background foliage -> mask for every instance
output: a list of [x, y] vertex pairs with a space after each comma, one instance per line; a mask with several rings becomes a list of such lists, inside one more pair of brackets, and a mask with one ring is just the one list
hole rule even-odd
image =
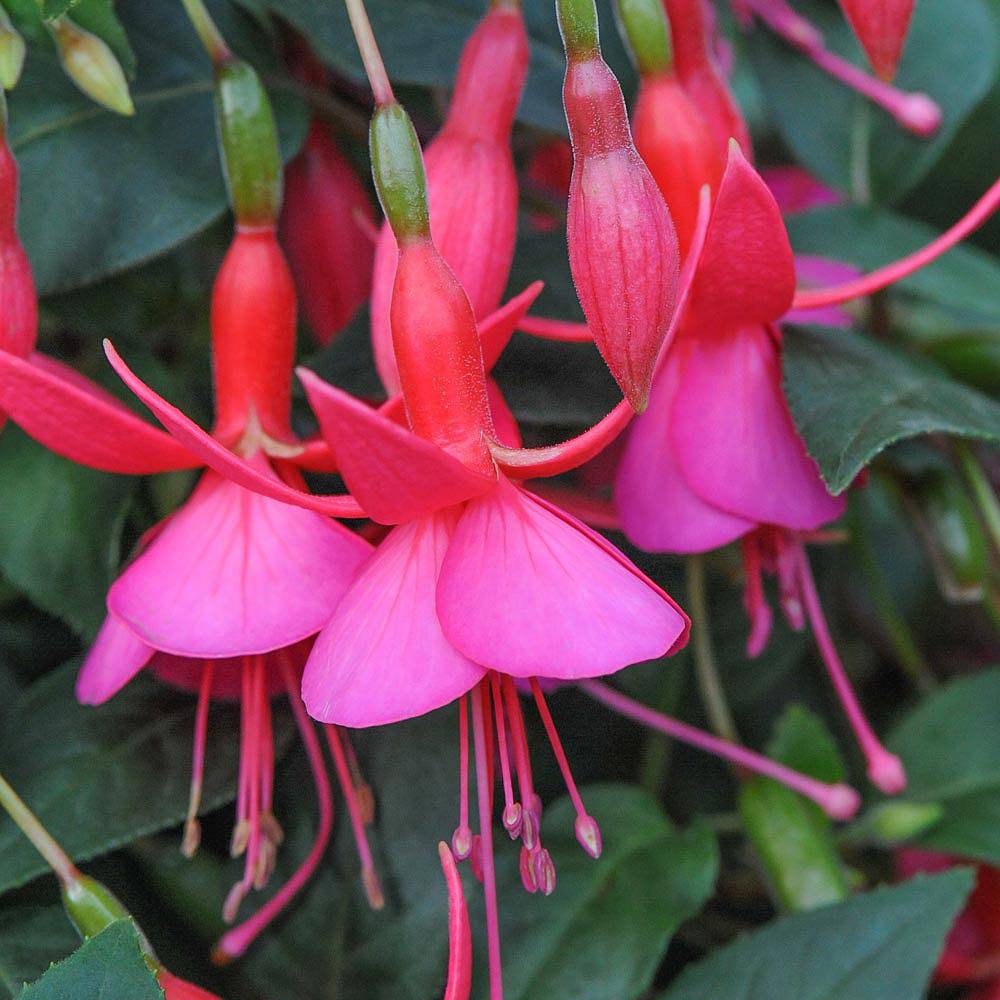
[[[455, 721], [451, 712], [360, 735], [357, 746], [379, 804], [374, 843], [390, 897], [383, 914], [366, 911], [342, 821], [327, 864], [290, 913], [240, 963], [220, 971], [207, 962], [223, 894], [237, 871], [224, 850], [235, 777], [236, 713], [213, 716], [206, 795], [206, 850], [188, 863], [177, 852], [189, 774], [192, 701], [142, 678], [100, 709], [78, 707], [71, 691], [78, 656], [101, 622], [104, 592], [138, 535], [186, 495], [189, 473], [136, 481], [85, 471], [47, 452], [9, 425], [0, 440], [0, 767], [76, 857], [119, 892], [173, 970], [239, 1000], [429, 998], [441, 992], [446, 951], [445, 902], [435, 847], [455, 817]], [[603, 859], [591, 863], [567, 836], [567, 801], [549, 809], [547, 839], [559, 872], [558, 891], [548, 900], [520, 893], [513, 849], [499, 851], [509, 998], [516, 1000], [684, 1000], [714, 996], [800, 1000], [924, 996], [934, 960], [972, 882], [961, 870], [874, 889], [893, 875], [882, 804], [872, 795], [861, 820], [844, 831], [787, 791], [760, 780], [738, 787], [720, 764], [641, 732], [574, 691], [563, 691], [551, 703], [606, 840]], [[950, 603], [915, 518], [927, 483], [944, 477], [967, 492], [960, 470], [971, 456], [995, 476], [1000, 425], [1000, 223], [994, 221], [965, 245], [863, 309], [852, 332], [813, 328], [788, 331], [784, 376], [794, 418], [832, 491], [842, 492], [868, 467], [867, 488], [851, 492], [848, 541], [818, 555], [822, 589], [850, 670], [912, 776], [906, 801], [940, 806], [937, 821], [916, 836], [921, 845], [1000, 865], [1000, 684], [996, 571], [979, 602]], [[87, 102], [60, 73], [34, 0], [2, 0], [30, 44], [25, 76], [10, 99], [11, 141], [22, 171], [20, 227], [42, 297], [42, 347], [119, 392], [100, 355], [100, 338], [111, 335], [143, 373], [205, 423], [209, 414], [207, 297], [229, 233], [211, 114], [211, 68], [176, 1], [45, 0], [49, 16], [66, 9], [110, 42], [131, 77], [137, 115], [122, 120]], [[872, 268], [918, 246], [971, 203], [996, 176], [1000, 110], [997, 46], [1000, 0], [919, 0], [899, 81], [940, 101], [945, 125], [931, 142], [910, 137], [762, 30], [734, 35], [737, 86], [764, 163], [796, 161], [849, 198], [788, 220], [795, 249]], [[842, 775], [866, 787], [850, 748], [809, 640], [780, 627], [762, 659], [746, 661], [736, 552], [711, 557], [709, 618], [726, 688], [744, 741], [828, 780]], [[79, 945], [38, 859], [8, 822], [0, 824], [0, 997], [156, 997], [128, 925], [114, 925], [47, 972]], [[331, 111], [349, 152], [363, 168], [365, 111], [359, 64], [341, 4], [324, 0], [220, 0], [209, 5], [233, 46], [261, 70], [271, 91], [287, 158], [304, 138], [310, 96], [286, 74], [276, 53], [283, 21], [306, 33], [322, 60], [342, 75]], [[370, 0], [368, 6], [390, 70], [425, 137], [433, 134], [461, 44], [480, 15], [478, 0]], [[616, 393], [595, 351], [518, 338], [496, 372], [529, 437], [537, 440], [604, 415]], [[519, 161], [548, 133], [565, 133], [560, 94], [563, 59], [551, 3], [526, 0], [533, 64], [514, 142]], [[541, 312], [578, 317], [561, 235], [536, 235], [523, 226], [511, 287], [544, 278]], [[634, 696], [703, 724], [686, 657], [627, 670], [617, 681]], [[376, 394], [363, 315], [326, 351], [303, 335], [301, 353], [320, 373], [361, 394]], [[277, 810], [289, 834], [280, 864], [288, 866], [307, 849], [313, 824], [304, 758], [296, 747], [280, 760]], [[803, 0], [832, 46], [859, 62], [860, 54], [832, 1]], [[605, 52], [630, 96], [635, 80], [602, 0]], [[684, 602], [681, 562], [630, 553]], [[547, 801], [558, 792], [555, 764], [543, 761], [538, 783]]]

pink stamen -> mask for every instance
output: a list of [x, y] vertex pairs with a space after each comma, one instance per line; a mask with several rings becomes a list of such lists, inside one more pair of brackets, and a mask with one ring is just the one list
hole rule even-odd
[[537, 800], [534, 790], [525, 726], [517, 691], [512, 679], [505, 675], [501, 678], [507, 718], [509, 726], [522, 809], [522, 837], [526, 846], [530, 848], [535, 845], [528, 842], [533, 830], [536, 835], [540, 821], [540, 810], [535, 809]]
[[556, 883], [556, 872], [554, 864], [548, 851], [539, 845], [531, 854], [531, 865], [535, 883], [544, 896], [549, 896], [555, 891]]
[[866, 719], [831, 638], [825, 617], [819, 600], [809, 562], [804, 547], [800, 545], [798, 549], [799, 574], [804, 601], [816, 641], [832, 682], [867, 762], [869, 778], [875, 786], [887, 794], [897, 794], [906, 787], [906, 774], [901, 760], [883, 747]]
[[282, 910], [312, 875], [326, 850], [332, 828], [333, 818], [332, 798], [321, 748], [314, 729], [302, 703], [297, 680], [284, 657], [278, 657], [294, 716], [307, 753], [314, 781], [319, 812], [319, 824], [312, 847], [300, 866], [271, 899], [246, 921], [224, 934], [213, 951], [213, 961], [223, 964], [243, 954], [253, 941]]
[[775, 535], [776, 555], [776, 568], [779, 586], [779, 599], [782, 610], [789, 625], [794, 631], [801, 631], [805, 626], [805, 617], [799, 580], [798, 557], [799, 544], [792, 540], [790, 536], [782, 532]]
[[340, 785], [346, 801], [349, 816], [361, 866], [362, 880], [370, 907], [375, 911], [384, 908], [384, 896], [374, 863], [366, 832], [363, 814], [358, 800], [341, 740], [341, 734], [338, 727], [330, 725], [324, 727]]
[[940, 126], [942, 117], [940, 107], [927, 94], [902, 91], [872, 76], [842, 57], [826, 48], [822, 34], [808, 21], [796, 12], [783, 0], [745, 0], [745, 8], [752, 9], [769, 28], [803, 53], [824, 71], [867, 98], [893, 116], [902, 127], [922, 137], [930, 137]]
[[211, 691], [214, 675], [214, 660], [204, 660], [196, 712], [192, 760], [192, 776], [188, 810], [182, 842], [181, 851], [188, 858], [193, 857], [199, 847], [201, 831], [198, 815], [202, 796], [204, 768]]
[[998, 179], [963, 217], [951, 227], [924, 247], [910, 255], [852, 281], [822, 289], [797, 290], [792, 309], [810, 309], [839, 304], [873, 293], [908, 276], [936, 259], [984, 223], [1000, 206], [1000, 179]]
[[593, 698], [615, 711], [643, 725], [724, 759], [739, 767], [775, 780], [812, 800], [833, 818], [843, 820], [850, 819], [860, 806], [860, 795], [844, 783], [828, 784], [794, 770], [743, 747], [720, 738], [665, 715], [624, 695], [602, 682], [593, 680], [579, 681], [579, 686]]
[[244, 882], [246, 887], [262, 888], [261, 881], [261, 855], [262, 835], [261, 812], [261, 773], [262, 769], [260, 732], [262, 707], [261, 700], [263, 689], [263, 657], [258, 655], [253, 658], [252, 689], [252, 730], [249, 738], [250, 746], [250, 776], [249, 780], [250, 800], [250, 829], [247, 849]]
[[260, 723], [261, 731], [260, 738], [261, 760], [261, 805], [263, 813], [270, 814], [273, 809], [274, 757], [274, 750], [272, 720], [270, 701], [266, 688], [266, 678], [263, 668], [260, 675], [262, 689], [260, 693]]
[[503, 994], [498, 905], [492, 839], [492, 790], [489, 784], [489, 771], [487, 755], [487, 738], [483, 699], [480, 695], [486, 692], [484, 684], [480, 681], [481, 692], [474, 691], [472, 697], [472, 723], [474, 742], [478, 807], [479, 814], [480, 858], [482, 868], [485, 899], [489, 964], [490, 1000], [502, 1000]]
[[518, 325], [519, 330], [530, 335], [545, 339], [571, 343], [592, 342], [593, 338], [588, 325], [582, 322], [575, 322], [535, 316], [525, 316]]
[[[575, 823], [575, 834], [582, 848], [592, 857], [596, 859], [600, 856], [602, 847], [599, 828], [595, 820], [587, 812], [571, 772], [570, 766], [546, 701], [536, 678], [532, 677], [530, 681], [533, 696], [577, 816]], [[544, 890], [545, 880], [538, 878], [539, 886]]]
[[233, 857], [239, 856], [246, 848], [247, 827], [246, 823], [249, 809], [249, 792], [247, 768], [248, 754], [248, 716], [250, 700], [250, 680], [247, 662], [244, 658], [241, 664], [241, 702], [239, 766], [237, 807], [236, 814], [236, 823], [233, 830], [230, 852]]
[[746, 647], [747, 655], [752, 658], [758, 657], [767, 644], [772, 628], [772, 612], [764, 593], [762, 575], [761, 556], [758, 538], [754, 532], [743, 537], [742, 548], [745, 576], [745, 585], [743, 602], [751, 623], [751, 628]]
[[516, 840], [520, 834], [522, 823], [522, 808], [514, 799], [513, 789], [499, 675], [491, 671], [490, 680], [495, 717], [495, 721], [505, 805], [502, 819], [503, 825], [512, 839]]
[[532, 861], [532, 851], [526, 846], [522, 845], [519, 857], [519, 870], [523, 887], [528, 893], [533, 894], [538, 891], [538, 886]]
[[371, 787], [365, 779], [351, 741], [346, 731], [340, 730], [340, 737], [347, 756], [352, 778], [365, 825], [370, 825], [374, 822], [375, 810], [374, 796]]
[[468, 707], [464, 694], [459, 700], [459, 761], [460, 778], [459, 823], [452, 836], [452, 850], [459, 861], [466, 860], [472, 852], [473, 840], [469, 820], [469, 762]]

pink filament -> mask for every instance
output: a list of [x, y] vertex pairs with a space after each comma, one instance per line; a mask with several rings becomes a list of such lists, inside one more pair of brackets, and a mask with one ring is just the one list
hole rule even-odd
[[200, 830], [197, 816], [200, 806], [202, 793], [208, 721], [211, 691], [214, 675], [214, 660], [204, 660], [196, 712], [192, 759], [192, 776], [188, 812], [182, 844], [182, 852], [188, 857], [192, 857], [197, 849], [200, 837]]
[[571, 771], [570, 766], [543, 693], [536, 678], [531, 677], [530, 684], [537, 708], [575, 810], [578, 816], [587, 816], [586, 810]]
[[505, 805], [505, 818], [514, 805], [514, 799], [506, 732], [501, 696], [500, 681], [499, 676], [493, 671], [490, 676], [490, 683], [492, 692], [497, 738]]
[[241, 955], [253, 941], [282, 910], [312, 875], [325, 851], [332, 828], [333, 816], [332, 798], [321, 748], [311, 721], [302, 702], [297, 681], [285, 658], [278, 657], [294, 716], [307, 753], [314, 781], [319, 811], [319, 824], [314, 842], [308, 854], [299, 867], [271, 899], [246, 921], [228, 932], [221, 938], [213, 952], [213, 960], [221, 964]]
[[860, 804], [860, 798], [855, 790], [844, 784], [828, 784], [803, 774], [754, 752], [660, 713], [624, 695], [602, 682], [593, 680], [579, 681], [579, 686], [591, 696], [613, 710], [650, 728], [729, 761], [739, 767], [775, 780], [812, 800], [834, 819], [849, 819], [855, 814]]
[[535, 316], [525, 316], [518, 325], [518, 329], [523, 332], [539, 338], [571, 343], [592, 342], [593, 338], [588, 325], [584, 322], [574, 322]]
[[807, 56], [827, 73], [864, 96], [893, 116], [902, 127], [922, 137], [931, 136], [940, 127], [941, 113], [936, 103], [924, 94], [904, 92], [868, 74], [847, 60], [826, 48], [821, 33], [808, 21], [795, 12], [784, 0], [744, 0], [744, 5], [755, 12], [773, 31]]
[[801, 544], [798, 548], [799, 578], [804, 602], [816, 641], [832, 682], [867, 762], [869, 777], [878, 788], [887, 794], [901, 793], [906, 784], [906, 777], [901, 760], [883, 747], [866, 719], [834, 646], [818, 596], [805, 548]]
[[[537, 826], [539, 819], [535, 805], [536, 801], [524, 722], [517, 691], [512, 679], [504, 674], [502, 684], [507, 717], [509, 725], [521, 802], [526, 817], [530, 816], [531, 820], [526, 819], [526, 823], [533, 823]], [[534, 846], [526, 843], [528, 847]]]
[[796, 291], [792, 309], [812, 309], [843, 303], [875, 292], [908, 276], [936, 259], [984, 223], [1000, 206], [1000, 179], [998, 179], [963, 217], [951, 227], [924, 247], [910, 255], [852, 281], [822, 289]]
[[459, 824], [453, 836], [453, 847], [456, 857], [461, 861], [469, 857], [472, 845], [469, 821], [469, 747], [468, 724], [468, 704], [464, 694], [459, 700], [459, 758], [460, 781]]
[[341, 740], [341, 734], [336, 726], [329, 725], [324, 727], [340, 785], [345, 798], [361, 866], [362, 880], [370, 906], [376, 910], [382, 909], [384, 905], [384, 898], [372, 856], [365, 828], [364, 820]]
[[503, 1000], [503, 991], [497, 892], [493, 851], [492, 826], [492, 789], [490, 783], [487, 749], [487, 737], [482, 694], [488, 694], [483, 682], [479, 682], [482, 691], [473, 691], [472, 696], [472, 722], [475, 757], [480, 840], [480, 862], [482, 867], [486, 912], [489, 965], [490, 1000]]

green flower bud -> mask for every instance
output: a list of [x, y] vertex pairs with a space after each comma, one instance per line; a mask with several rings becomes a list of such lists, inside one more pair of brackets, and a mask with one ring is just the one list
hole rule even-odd
[[917, 803], [898, 800], [884, 803], [873, 810], [865, 824], [877, 838], [888, 843], [895, 843], [911, 839], [926, 831], [940, 820], [944, 811], [941, 803]]
[[410, 118], [400, 104], [392, 102], [377, 108], [372, 117], [370, 129], [370, 150], [374, 179], [383, 211], [398, 241], [429, 235], [430, 230], [426, 179], [421, 149]]
[[282, 167], [275, 123], [269, 99], [256, 71], [246, 62], [235, 58], [221, 64], [217, 69], [215, 94], [217, 131], [230, 202], [238, 222], [250, 225], [269, 225], [275, 223], [279, 215], [282, 195]]
[[23, 39], [13, 26], [2, 7], [0, 7], [0, 87], [9, 91], [15, 86], [21, 74], [25, 57], [25, 44]]
[[72, 22], [69, 18], [64, 16], [48, 23], [57, 48], [63, 69], [80, 90], [96, 102], [109, 110], [122, 115], [134, 115], [134, 108], [124, 73], [112, 50], [102, 39]]
[[598, 55], [600, 51], [598, 18], [594, 0], [556, 0], [557, 17], [567, 57], [571, 59], [584, 59]]
[[662, 0], [616, 0], [616, 10], [620, 31], [635, 61], [639, 74], [644, 75], [668, 71], [672, 65], [671, 42]]

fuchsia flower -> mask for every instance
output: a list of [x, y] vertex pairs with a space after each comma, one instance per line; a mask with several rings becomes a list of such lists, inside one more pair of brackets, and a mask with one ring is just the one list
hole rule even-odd
[[[7, 143], [4, 112], [0, 108], [0, 352], [6, 352], [18, 358], [26, 358], [34, 349], [37, 333], [37, 303], [30, 265], [16, 231], [17, 188], [18, 182], [17, 164]], [[6, 421], [6, 415], [0, 406], [0, 430]]]
[[305, 317], [316, 339], [325, 346], [343, 329], [368, 297], [371, 285], [374, 253], [371, 231], [374, 227], [374, 216], [369, 196], [347, 159], [337, 146], [330, 128], [317, 119], [311, 123], [303, 150], [287, 167], [285, 175], [286, 189], [280, 224], [280, 238], [288, 257]]
[[221, 1000], [218, 996], [172, 974], [162, 966], [157, 974], [157, 980], [164, 994], [165, 1000]]
[[[516, 236], [518, 187], [510, 145], [511, 130], [527, 72], [528, 44], [522, 13], [517, 2], [501, 2], [492, 6], [464, 45], [445, 125], [424, 152], [434, 239], [439, 251], [462, 285], [480, 322], [497, 309], [509, 276]], [[376, 366], [387, 391], [398, 394], [400, 386], [393, 349], [389, 312], [397, 254], [396, 242], [390, 226], [385, 222], [377, 244], [371, 302], [371, 328]]]
[[841, 8], [862, 45], [879, 79], [889, 81], [895, 76], [913, 12], [914, 0], [839, 0]]

